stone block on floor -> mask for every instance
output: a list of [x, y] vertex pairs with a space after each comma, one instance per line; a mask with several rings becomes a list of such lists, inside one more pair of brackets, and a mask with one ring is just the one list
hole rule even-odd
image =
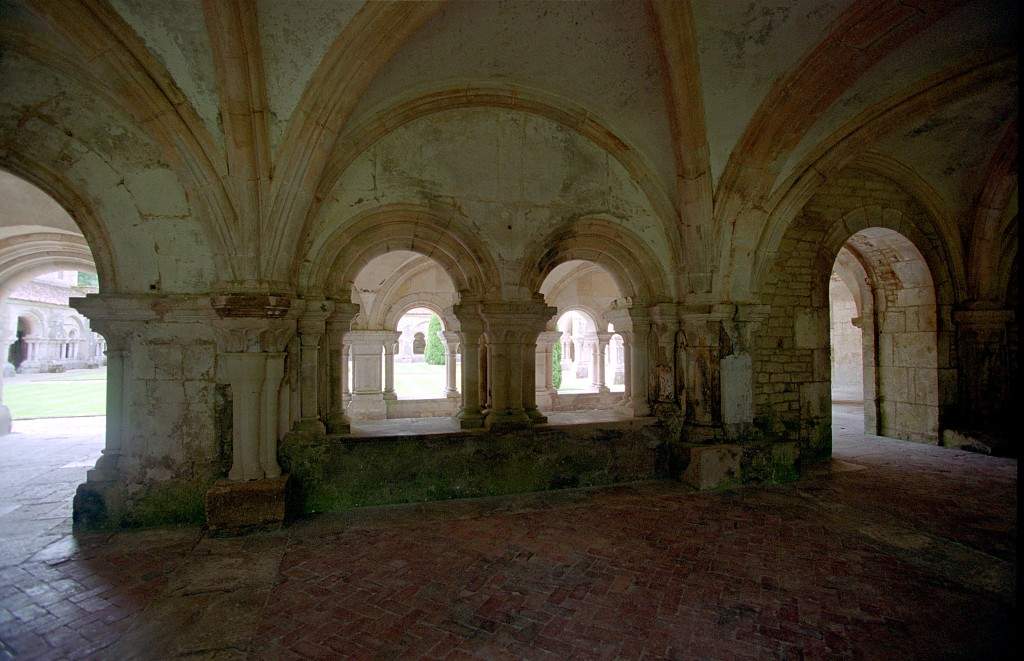
[[206, 494], [206, 510], [207, 526], [212, 534], [228, 535], [244, 533], [259, 529], [270, 529], [280, 527], [286, 516], [286, 498], [289, 476], [288, 474], [275, 478], [241, 482], [222, 480], [215, 483]]
[[736, 485], [741, 482], [741, 464], [742, 452], [738, 445], [714, 445], [689, 448], [690, 460], [682, 476], [684, 482], [700, 490], [711, 490]]

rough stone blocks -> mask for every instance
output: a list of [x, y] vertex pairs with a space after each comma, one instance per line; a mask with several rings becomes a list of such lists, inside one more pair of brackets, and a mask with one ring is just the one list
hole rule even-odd
[[716, 445], [715, 446], [695, 447], [690, 449], [690, 461], [682, 477], [683, 481], [700, 490], [709, 490], [739, 484], [741, 480], [741, 463], [742, 451], [737, 445]]
[[235, 534], [261, 528], [277, 528], [284, 522], [286, 511], [286, 494], [289, 478], [287, 474], [280, 477], [240, 482], [221, 480], [215, 483], [206, 494], [206, 509], [207, 525], [212, 534]]

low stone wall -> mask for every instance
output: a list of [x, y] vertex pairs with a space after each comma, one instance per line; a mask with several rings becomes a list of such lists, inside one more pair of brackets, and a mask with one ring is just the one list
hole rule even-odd
[[619, 422], [565, 426], [543, 425], [527, 430], [498, 435], [478, 430], [429, 435], [361, 438], [338, 436], [310, 443], [297, 439], [284, 443], [279, 451], [282, 468], [292, 475], [296, 511], [304, 512], [337, 511], [363, 506], [498, 495], [565, 488], [593, 486], [669, 477], [669, 432], [650, 417]]
[[431, 399], [385, 400], [388, 419], [435, 417], [450, 417], [456, 415], [459, 411], [461, 398], [433, 398]]
[[543, 411], [553, 411], [557, 412], [564, 411], [601, 410], [611, 409], [623, 403], [624, 397], [623, 392], [594, 393], [582, 393], [568, 394], [554, 393], [542, 398], [538, 395], [538, 406]]

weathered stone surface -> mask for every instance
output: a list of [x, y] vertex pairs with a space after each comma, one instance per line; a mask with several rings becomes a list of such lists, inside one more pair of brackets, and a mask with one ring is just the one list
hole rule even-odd
[[280, 527], [286, 517], [287, 491], [290, 476], [286, 474], [278, 478], [254, 480], [241, 482], [225, 480], [218, 481], [207, 491], [205, 501], [207, 526], [213, 534], [233, 534], [247, 532], [257, 529]]
[[709, 490], [739, 485], [742, 480], [741, 464], [742, 450], [739, 446], [734, 445], [695, 446], [689, 449], [689, 462], [681, 477], [684, 482], [700, 490]]

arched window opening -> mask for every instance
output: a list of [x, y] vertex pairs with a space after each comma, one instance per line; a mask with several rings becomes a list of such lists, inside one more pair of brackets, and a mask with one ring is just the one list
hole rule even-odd
[[449, 275], [436, 260], [410, 251], [393, 251], [371, 259], [355, 277], [352, 301], [360, 303], [360, 312], [349, 332], [345, 334], [342, 359], [346, 368], [342, 376], [348, 415], [357, 429], [369, 429], [375, 420], [456, 416], [461, 403], [457, 324], [450, 310], [458, 301], [458, 294]]
[[542, 284], [541, 291], [547, 304], [558, 309], [558, 314], [538, 340], [536, 384], [538, 408], [543, 411], [561, 411], [621, 409], [625, 412], [628, 399], [627, 345], [607, 317], [621, 298], [621, 291], [610, 273], [598, 264], [582, 260], [571, 260], [554, 267]]

